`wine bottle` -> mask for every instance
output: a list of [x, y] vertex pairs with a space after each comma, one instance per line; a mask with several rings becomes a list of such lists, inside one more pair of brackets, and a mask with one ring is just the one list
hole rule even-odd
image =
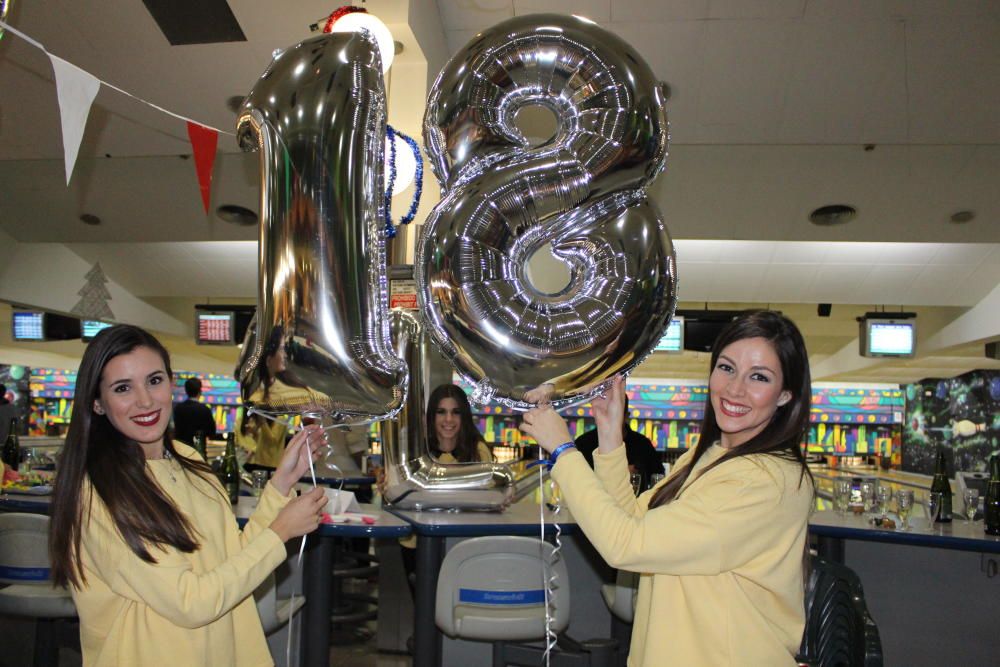
[[990, 459], [990, 479], [988, 483], [984, 503], [984, 529], [986, 534], [1000, 536], [1000, 455], [993, 455]]
[[936, 521], [944, 523], [952, 521], [952, 492], [946, 469], [946, 464], [945, 453], [943, 448], [938, 450], [936, 466], [930, 489], [931, 492], [937, 493], [941, 493], [941, 501], [940, 510], [938, 515]]
[[238, 500], [240, 484], [240, 476], [239, 465], [236, 456], [235, 436], [234, 432], [230, 432], [227, 436], [225, 451], [222, 466], [220, 472], [220, 476], [222, 483], [226, 490], [231, 504], [236, 504]]
[[207, 457], [204, 433], [200, 431], [196, 431], [192, 439], [192, 447], [201, 455], [202, 459], [207, 461]]
[[2, 451], [2, 460], [5, 465], [15, 471], [18, 470], [21, 458], [21, 450], [17, 433], [17, 417], [12, 417], [10, 421], [10, 429], [4, 444]]

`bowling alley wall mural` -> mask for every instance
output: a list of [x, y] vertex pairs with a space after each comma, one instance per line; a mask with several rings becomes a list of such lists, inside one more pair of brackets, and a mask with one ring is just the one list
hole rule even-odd
[[950, 475], [955, 471], [985, 471], [990, 454], [1000, 451], [1000, 371], [976, 370], [954, 378], [946, 379], [927, 379], [905, 386], [906, 406], [903, 440], [905, 444], [902, 463], [904, 470], [926, 474], [933, 474], [936, 452], [942, 447], [946, 450]]

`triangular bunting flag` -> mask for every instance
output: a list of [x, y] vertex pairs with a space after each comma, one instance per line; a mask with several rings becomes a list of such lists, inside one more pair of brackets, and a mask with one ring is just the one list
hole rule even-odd
[[218, 137], [217, 131], [189, 121], [187, 125], [189, 137], [192, 145], [196, 169], [205, 212], [209, 212], [210, 195], [212, 172], [217, 149]]
[[60, 107], [66, 179], [68, 185], [74, 168], [89, 112], [100, 86], [100, 81], [85, 71], [54, 55], [48, 54], [52, 63], [56, 81], [58, 101]]

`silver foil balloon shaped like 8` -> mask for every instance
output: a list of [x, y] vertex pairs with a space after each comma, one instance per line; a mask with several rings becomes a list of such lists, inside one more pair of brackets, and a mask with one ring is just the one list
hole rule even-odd
[[427, 367], [431, 351], [429, 342], [418, 319], [407, 311], [392, 310], [392, 333], [396, 353], [407, 361], [410, 369], [409, 401], [397, 418], [382, 424], [382, 447], [386, 477], [383, 498], [395, 508], [423, 510], [441, 509], [502, 510], [510, 504], [515, 492], [514, 477], [508, 465], [492, 463], [440, 463], [432, 458], [428, 446], [423, 409], [427, 396]]
[[[587, 20], [568, 16], [543, 14], [514, 17], [479, 34], [451, 59], [432, 86], [424, 121], [424, 137], [431, 165], [446, 194], [428, 218], [417, 252], [418, 299], [435, 342], [463, 376], [475, 386], [473, 401], [497, 400], [519, 410], [547, 400], [558, 407], [591, 397], [615, 374], [629, 372], [652, 351], [668, 325], [677, 302], [674, 248], [659, 212], [643, 190], [664, 167], [668, 137], [664, 90], [642, 58], [624, 41]], [[547, 244], [570, 269], [570, 283], [553, 294], [535, 288], [524, 271], [529, 258]], [[555, 137], [533, 148], [514, 122], [518, 110], [531, 105], [549, 108], [557, 119]]]
[[237, 374], [245, 404], [263, 412], [308, 415], [332, 422], [359, 424], [390, 417], [404, 405], [407, 380], [406, 364], [392, 354], [388, 313], [385, 247], [382, 226], [383, 156], [386, 116], [384, 85], [377, 46], [369, 33], [334, 33], [312, 38], [278, 53], [241, 106], [236, 132], [243, 149], [261, 151], [261, 215], [259, 249], [259, 288], [256, 326], [250, 328]]

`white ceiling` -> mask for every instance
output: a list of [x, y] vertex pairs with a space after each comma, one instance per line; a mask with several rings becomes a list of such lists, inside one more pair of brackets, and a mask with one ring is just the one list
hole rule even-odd
[[[785, 304], [784, 311], [797, 313], [815, 355], [830, 355], [857, 336], [853, 316], [877, 306], [921, 308], [922, 334], [939, 328], [1000, 286], [1000, 1], [844, 0], [370, 0], [365, 5], [388, 23], [404, 46], [398, 68], [427, 59], [431, 79], [444, 63], [405, 23], [436, 26], [451, 55], [477, 31], [512, 15], [548, 11], [584, 14], [632, 43], [670, 87], [671, 150], [666, 173], [651, 188], [678, 246], [680, 299], [693, 303]], [[0, 146], [0, 229], [21, 243], [64, 243], [86, 261], [100, 261], [109, 277], [137, 296], [163, 303], [254, 296], [256, 276], [255, 229], [236, 228], [202, 211], [184, 124], [104, 87], [94, 104], [72, 183], [65, 186], [58, 110], [50, 65], [44, 54], [9, 34], [0, 45]], [[136, 95], [231, 133], [235, 121], [225, 99], [248, 92], [275, 50], [309, 36], [306, 26], [331, 11], [324, 2], [269, 3], [229, 0], [248, 42], [170, 47], [142, 4], [133, 0], [14, 2], [8, 21], [47, 46], [51, 52]], [[258, 209], [257, 155], [240, 154], [233, 138], [222, 136], [211, 200]], [[977, 345], [902, 364], [875, 364], [842, 377], [901, 381], [931, 368], [938, 376], [989, 365]], [[836, 202], [856, 206], [858, 219], [838, 227], [816, 227], [806, 220], [812, 208]], [[419, 135], [420, 100], [390, 99], [390, 122]], [[817, 302], [854, 305], [842, 328], [814, 319]], [[975, 220], [959, 226], [948, 221], [952, 212], [975, 210]], [[102, 217], [101, 227], [85, 227], [77, 218], [84, 211]], [[684, 374], [680, 357], [672, 357], [666, 371]], [[405, 208], [408, 191], [396, 201]]]

